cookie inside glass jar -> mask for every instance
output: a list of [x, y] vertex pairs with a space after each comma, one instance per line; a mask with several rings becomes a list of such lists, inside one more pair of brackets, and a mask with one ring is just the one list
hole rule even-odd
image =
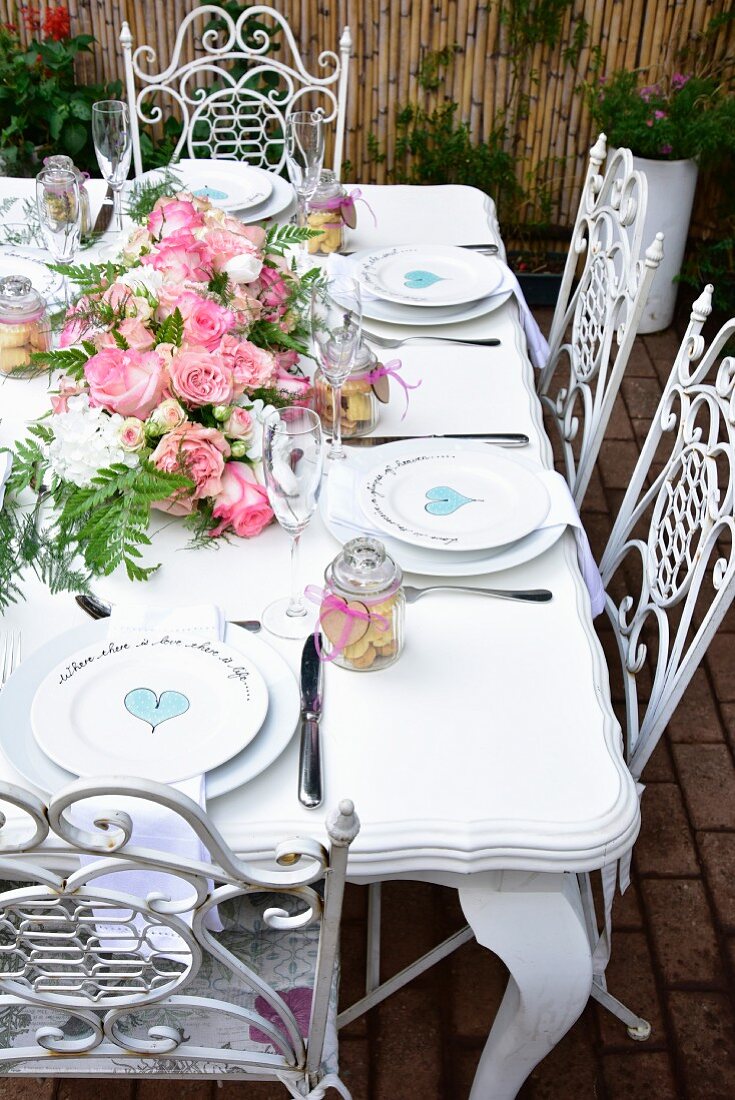
[[49, 351], [51, 347], [51, 331], [45, 301], [33, 287], [29, 279], [22, 276], [7, 276], [0, 280], [0, 373], [6, 376], [24, 377], [39, 370], [32, 365], [32, 355], [37, 352]]
[[[358, 349], [353, 369], [342, 385], [340, 410], [342, 437], [346, 438], [363, 436], [374, 430], [378, 422], [380, 405], [372, 376], [379, 365], [375, 353], [363, 342]], [[330, 433], [334, 428], [334, 391], [318, 366], [313, 376], [315, 407], [325, 430]]]

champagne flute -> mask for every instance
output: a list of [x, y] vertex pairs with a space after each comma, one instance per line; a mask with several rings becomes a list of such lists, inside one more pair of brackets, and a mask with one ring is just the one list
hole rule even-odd
[[[75, 172], [56, 168], [45, 168], [36, 176], [36, 203], [41, 232], [46, 246], [56, 263], [71, 263], [79, 246], [81, 227], [81, 205], [78, 179]], [[66, 308], [70, 306], [69, 283], [64, 276], [64, 297]]]
[[333, 275], [325, 278], [314, 286], [311, 302], [311, 327], [314, 350], [322, 369], [323, 375], [332, 388], [333, 408], [333, 424], [331, 445], [327, 457], [332, 460], [344, 459], [346, 453], [342, 445], [341, 434], [341, 396], [342, 386], [354, 366], [362, 335], [362, 310], [360, 284], [354, 279], [343, 275]]
[[[306, 228], [308, 203], [317, 187], [322, 169], [324, 156], [324, 130], [321, 112], [298, 111], [290, 114], [286, 120], [286, 130], [285, 149], [288, 174], [295, 192], [297, 204], [297, 223], [300, 228]], [[307, 242], [303, 240], [301, 256], [305, 259], [307, 252]]]
[[122, 231], [122, 189], [128, 176], [132, 152], [132, 134], [128, 107], [124, 102], [117, 100], [104, 100], [92, 104], [92, 131], [95, 150], [100, 171], [113, 193], [114, 230], [118, 233]]
[[320, 489], [323, 463], [322, 431], [318, 415], [311, 410], [298, 406], [290, 406], [274, 411], [265, 421], [263, 429], [263, 468], [269, 501], [279, 524], [291, 536], [291, 596], [274, 602], [267, 607], [262, 616], [263, 625], [275, 635], [286, 638], [305, 638], [313, 628], [316, 616], [316, 607], [312, 613], [305, 603], [299, 581], [298, 556], [300, 537], [316, 508]]

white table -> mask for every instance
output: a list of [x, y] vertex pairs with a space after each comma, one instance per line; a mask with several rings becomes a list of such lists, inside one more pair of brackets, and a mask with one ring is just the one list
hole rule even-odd
[[[525, 565], [472, 582], [505, 587], [550, 587], [555, 597], [548, 605], [525, 605], [466, 597], [434, 595], [407, 609], [406, 650], [397, 664], [371, 677], [327, 666], [323, 728], [326, 808], [348, 795], [357, 805], [363, 828], [351, 851], [348, 876], [361, 883], [392, 878], [420, 879], [455, 887], [476, 939], [502, 957], [512, 974], [478, 1069], [471, 1100], [512, 1098], [534, 1065], [554, 1046], [583, 1010], [591, 989], [591, 961], [574, 872], [596, 869], [617, 859], [631, 847], [638, 830], [638, 799], [623, 760], [620, 732], [611, 708], [606, 664], [592, 626], [588, 596], [579, 572], [573, 535], [568, 531], [551, 549]], [[401, 424], [402, 396], [385, 414], [377, 434], [524, 431], [532, 441], [525, 452], [547, 467], [552, 461], [514, 300], [500, 309], [462, 329], [500, 337], [499, 349], [415, 346], [402, 350], [406, 379], [424, 378]], [[288, 539], [276, 525], [251, 542], [235, 542], [216, 551], [186, 551], [183, 530], [171, 523], [154, 538], [154, 556], [165, 564], [144, 589], [117, 577], [99, 585], [100, 594], [114, 598], [186, 603], [191, 591], [220, 603], [230, 618], [254, 617], [288, 587]], [[414, 241], [471, 242], [498, 239], [493, 205], [483, 194], [470, 188], [363, 188], [378, 218], [377, 229], [363, 213], [350, 247]], [[295, 738], [277, 761], [247, 786], [210, 802], [210, 814], [231, 845], [250, 859], [267, 854], [277, 838], [300, 831], [316, 832], [322, 815], [302, 808], [296, 798], [298, 744]], [[52, 597], [36, 583], [27, 585], [27, 602], [9, 609], [3, 626], [20, 628], [26, 655], [50, 636], [80, 625], [80, 612], [69, 595]], [[0, 384], [0, 444], [21, 435], [24, 422], [46, 410], [46, 382], [35, 380]], [[338, 547], [317, 516], [302, 541], [303, 580], [317, 584]], [[302, 644], [269, 638], [296, 671]], [[0, 778], [26, 784], [2, 759]]]

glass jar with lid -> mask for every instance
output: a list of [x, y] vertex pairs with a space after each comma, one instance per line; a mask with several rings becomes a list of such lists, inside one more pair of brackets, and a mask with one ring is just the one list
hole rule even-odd
[[323, 639], [322, 645], [327, 658], [343, 668], [360, 671], [378, 670], [394, 663], [402, 653], [404, 638], [405, 598], [402, 587], [402, 571], [379, 540], [369, 537], [359, 537], [349, 541], [325, 571], [325, 587], [319, 616]]
[[22, 276], [6, 276], [0, 280], [0, 374], [7, 376], [25, 376], [34, 371], [31, 362], [31, 355], [36, 352], [45, 352], [51, 349], [51, 329], [44, 299], [33, 287], [29, 279]]
[[307, 217], [307, 228], [319, 231], [319, 235], [311, 238], [307, 241], [308, 253], [318, 255], [327, 255], [341, 251], [344, 241], [344, 224], [342, 203], [348, 194], [333, 171], [325, 169], [321, 173], [318, 185], [309, 203], [309, 211]]
[[[384, 376], [377, 378], [372, 377], [380, 365], [374, 352], [363, 341], [357, 351], [353, 368], [341, 386], [341, 438], [359, 437], [373, 431], [378, 424], [380, 405], [387, 402], [389, 394], [388, 378]], [[315, 407], [325, 431], [332, 432], [334, 427], [334, 417], [333, 388], [324, 376], [321, 367], [317, 366], [313, 376], [313, 384]]]
[[81, 221], [80, 229], [82, 236], [86, 236], [92, 232], [92, 222], [89, 195], [85, 186], [88, 175], [84, 173], [75, 166], [71, 157], [59, 154], [44, 158], [44, 167], [74, 172], [79, 186]]

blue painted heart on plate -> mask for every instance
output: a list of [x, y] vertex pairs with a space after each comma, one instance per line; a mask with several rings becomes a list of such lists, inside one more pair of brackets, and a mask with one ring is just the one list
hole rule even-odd
[[425, 495], [429, 503], [425, 504], [425, 509], [429, 514], [442, 517], [451, 515], [463, 506], [469, 503], [476, 502], [475, 498], [469, 498], [453, 488], [445, 486], [437, 486], [427, 490]]
[[130, 714], [151, 726], [152, 732], [164, 722], [184, 714], [189, 708], [189, 701], [186, 696], [176, 690], [166, 690], [158, 697], [155, 692], [148, 688], [137, 688], [128, 692], [124, 699], [124, 705]]
[[413, 270], [406, 273], [404, 277], [404, 285], [410, 289], [425, 289], [440, 281], [446, 281], [444, 278], [424, 270]]
[[213, 200], [224, 200], [228, 198], [228, 194], [227, 193], [208, 186], [204, 186], [193, 193], [198, 197], [207, 198]]

